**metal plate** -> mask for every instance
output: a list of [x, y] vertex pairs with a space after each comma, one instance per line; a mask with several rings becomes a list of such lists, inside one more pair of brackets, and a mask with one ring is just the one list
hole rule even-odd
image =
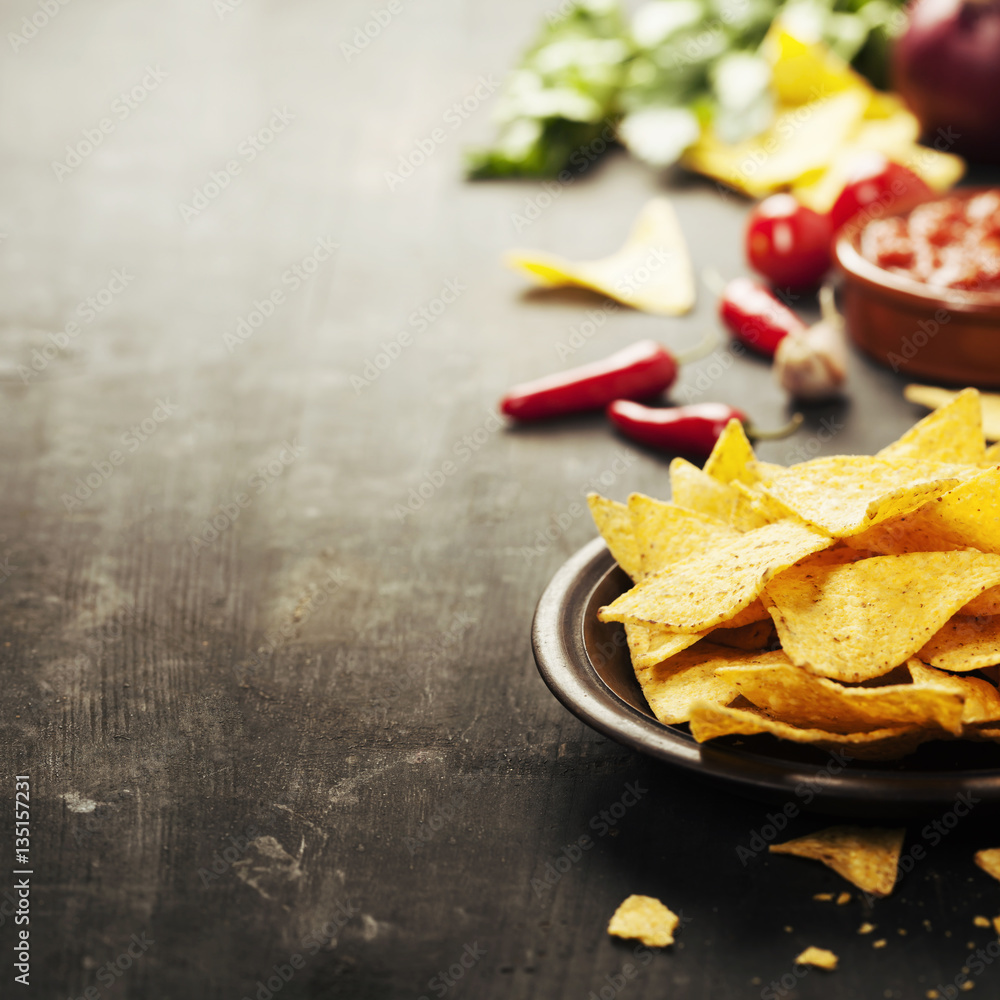
[[600, 538], [594, 540], [569, 559], [554, 576], [537, 606], [532, 629], [533, 651], [541, 676], [558, 699], [582, 721], [613, 740], [671, 764], [689, 769], [766, 802], [793, 799], [808, 809], [839, 814], [883, 816], [914, 814], [953, 803], [963, 791], [992, 807], [1000, 806], [1000, 745], [965, 741], [927, 743], [904, 760], [884, 763], [854, 762], [844, 756], [781, 741], [769, 735], [723, 738], [707, 744], [696, 744], [685, 726], [667, 726], [655, 720], [634, 677], [622, 625], [598, 622], [597, 611], [631, 586]]

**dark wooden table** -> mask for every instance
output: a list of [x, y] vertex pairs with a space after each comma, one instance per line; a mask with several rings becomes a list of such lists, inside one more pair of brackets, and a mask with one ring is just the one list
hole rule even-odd
[[[495, 399], [508, 384], [652, 335], [681, 349], [714, 323], [709, 295], [682, 321], [602, 309], [589, 294], [531, 295], [498, 258], [516, 244], [597, 256], [620, 243], [636, 210], [657, 190], [673, 196], [697, 267], [740, 273], [743, 202], [691, 178], [662, 181], [618, 154], [566, 187], [519, 233], [516, 218], [541, 189], [533, 183], [464, 184], [460, 150], [488, 138], [496, 85], [547, 9], [541, 0], [483, 5], [442, 0], [41, 4], [7, 4], [0, 66], [3, 487], [1, 513], [3, 864], [13, 869], [14, 775], [31, 776], [30, 986], [13, 983], [15, 876], [0, 891], [0, 996], [127, 1000], [369, 998], [919, 997], [959, 976], [970, 951], [996, 939], [972, 918], [1000, 914], [1000, 888], [971, 865], [972, 850], [1000, 842], [995, 827], [974, 815], [937, 837], [929, 817], [909, 824], [909, 842], [928, 849], [891, 898], [871, 907], [812, 901], [845, 886], [831, 871], [797, 859], [740, 856], [774, 811], [647, 760], [583, 728], [538, 680], [528, 643], [532, 608], [549, 577], [594, 531], [578, 502], [596, 481], [612, 496], [667, 492], [666, 463], [615, 438], [597, 417], [514, 433], [494, 418]], [[877, 449], [916, 419], [895, 376], [855, 357], [849, 402], [815, 412], [797, 439], [760, 448], [767, 460]], [[676, 946], [657, 955], [605, 936], [609, 914], [632, 891], [661, 897], [685, 919]], [[786, 406], [765, 365], [745, 358], [718, 374], [700, 396], [740, 403], [764, 426], [784, 420]], [[793, 959], [809, 943], [840, 953], [839, 972], [795, 974]], [[976, 995], [995, 996], [1000, 974], [993, 965], [975, 975]], [[696, 390], [712, 359], [685, 370], [679, 388]], [[828, 822], [802, 815], [788, 825], [796, 835]]]

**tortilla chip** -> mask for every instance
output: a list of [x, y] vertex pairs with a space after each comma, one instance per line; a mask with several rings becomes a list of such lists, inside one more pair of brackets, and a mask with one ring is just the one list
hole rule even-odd
[[923, 742], [949, 736], [942, 730], [915, 726], [880, 729], [865, 733], [836, 733], [818, 729], [802, 729], [769, 717], [758, 710], [715, 705], [700, 701], [690, 707], [690, 730], [697, 743], [727, 735], [753, 735], [766, 733], [801, 744], [805, 744], [828, 750], [848, 748], [850, 756], [857, 759], [876, 760], [894, 759], [910, 753]]
[[782, 653], [749, 653], [703, 641], [692, 649], [684, 650], [670, 659], [647, 668], [636, 668], [636, 675], [648, 703], [656, 718], [667, 725], [689, 721], [691, 704], [698, 702], [727, 705], [735, 699], [739, 693], [734, 682], [724, 678], [722, 668], [734, 665], [769, 663], [776, 657], [784, 658]]
[[[904, 387], [904, 396], [907, 401], [936, 410], [953, 403], [959, 397], [959, 392], [936, 387], [912, 384]], [[991, 393], [979, 393], [980, 415], [983, 435], [987, 441], [1000, 441], [1000, 395]], [[1000, 448], [994, 448], [993, 452], [1000, 455]]]
[[744, 519], [755, 517], [764, 523], [771, 523], [789, 519], [805, 523], [800, 516], [782, 503], [759, 484], [748, 485], [738, 481], [734, 481], [731, 486], [741, 494], [749, 508], [749, 515], [745, 506], [737, 509]]
[[720, 482], [683, 458], [675, 458], [670, 465], [671, 494], [674, 503], [682, 507], [710, 515], [723, 521], [739, 531], [750, 530], [770, 522], [761, 513], [755, 510], [745, 493], [736, 488], [736, 484]]
[[662, 626], [626, 622], [625, 626], [633, 667], [638, 675], [639, 667], [651, 667], [676, 655], [696, 643], [708, 634], [707, 632], [679, 633]]
[[[797, 107], [780, 109], [769, 129], [755, 137], [732, 144], [722, 141], [710, 126], [703, 129], [701, 137], [684, 153], [681, 163], [688, 168], [706, 174], [755, 197], [761, 197], [794, 182], [810, 172], [823, 170], [862, 119], [868, 102], [868, 94], [855, 90], [847, 90]], [[747, 170], [747, 163], [755, 165], [752, 171]]]
[[796, 957], [795, 964], [808, 965], [830, 971], [836, 970], [839, 958], [831, 951], [813, 946], [809, 946]]
[[647, 578], [608, 606], [600, 609], [598, 616], [601, 621], [643, 621], [667, 625], [679, 631], [701, 631], [731, 619], [759, 597], [768, 580], [806, 556], [830, 546], [831, 539], [807, 526], [784, 520], [752, 530]]
[[920, 126], [916, 118], [888, 94], [877, 94], [877, 101], [888, 105], [885, 117], [871, 117], [871, 104], [867, 118], [861, 122], [848, 142], [837, 151], [829, 167], [817, 176], [808, 175], [793, 186], [792, 192], [800, 203], [822, 214], [828, 213], [862, 158], [874, 150], [882, 153], [892, 161], [908, 167], [935, 190], [946, 191], [960, 178], [964, 170], [964, 163], [959, 157], [939, 152], [917, 144]]
[[666, 626], [641, 623], [625, 623], [626, 635], [635, 637], [628, 640], [634, 669], [653, 666], [673, 656], [709, 635], [720, 645], [743, 649], [761, 647], [746, 645], [765, 628], [768, 636], [773, 632], [773, 624], [761, 601], [755, 601], [733, 618], [714, 629], [709, 629], [698, 632], [678, 632]]
[[641, 562], [639, 552], [632, 529], [632, 522], [628, 507], [621, 503], [601, 497], [594, 492], [587, 495], [587, 503], [596, 526], [612, 555], [620, 567], [634, 580], [640, 579], [642, 575]]
[[922, 687], [931, 685], [948, 690], [962, 697], [964, 703], [961, 719], [963, 726], [973, 726], [1000, 720], [1000, 691], [992, 684], [982, 678], [974, 677], [957, 677], [929, 666], [915, 658], [908, 662], [907, 667], [914, 684]]
[[984, 552], [1000, 553], [1000, 469], [992, 468], [963, 481], [949, 491], [909, 513], [882, 523], [849, 539], [848, 544], [884, 554], [900, 554], [913, 551], [946, 551], [972, 547]]
[[994, 878], [1000, 881], [1000, 848], [986, 849], [976, 852], [974, 859], [976, 864], [983, 870]]
[[1000, 469], [990, 469], [968, 480], [916, 511], [913, 516], [919, 528], [949, 547], [972, 547], [984, 552], [1000, 553]]
[[629, 895], [616, 910], [608, 926], [608, 934], [624, 938], [638, 940], [649, 947], [666, 947], [674, 942], [673, 934], [679, 923], [679, 917], [656, 898], [642, 895]]
[[895, 884], [899, 859], [905, 836], [905, 829], [864, 828], [855, 826], [834, 826], [810, 835], [779, 844], [771, 844], [768, 851], [779, 854], [788, 854], [819, 860], [866, 893], [879, 897], [889, 896]]
[[897, 441], [878, 452], [877, 457], [893, 460], [910, 459], [960, 463], [979, 463], [985, 452], [980, 395], [976, 389], [967, 388], [917, 423]]
[[947, 492], [959, 484], [958, 478], [935, 476], [934, 472], [924, 472], [917, 463], [888, 461], [866, 456], [833, 456], [811, 460], [773, 474], [764, 484], [765, 490], [801, 518], [838, 538], [854, 535], [884, 521], [907, 513]]
[[994, 587], [988, 589], [977, 597], [972, 599], [959, 610], [960, 615], [970, 617], [989, 617], [1000, 614], [1000, 587]]
[[628, 510], [631, 520], [631, 532], [639, 554], [641, 569], [638, 579], [654, 574], [672, 564], [699, 554], [725, 541], [738, 537], [738, 532], [717, 518], [670, 503], [660, 501], [638, 493], [632, 493], [628, 501]]
[[741, 421], [732, 418], [717, 440], [704, 466], [703, 472], [722, 483], [738, 481], [748, 484], [756, 482], [758, 477], [755, 469], [756, 457]]
[[939, 526], [929, 521], [924, 512], [937, 502], [933, 501], [912, 512], [889, 520], [844, 539], [846, 545], [878, 555], [899, 555], [914, 552], [953, 551], [968, 547], [964, 544], [951, 541], [941, 530]]
[[912, 725], [936, 725], [957, 735], [961, 733], [965, 694], [928, 678], [915, 679], [913, 684], [895, 684], [869, 688], [857, 687], [847, 688], [831, 680], [813, 675], [791, 664], [784, 652], [769, 654], [772, 660], [726, 666], [719, 669], [720, 682], [728, 682], [751, 703], [775, 718], [801, 728], [820, 728], [838, 733], [867, 732], [888, 727]]
[[1000, 616], [973, 617], [956, 615], [945, 624], [917, 654], [920, 660], [942, 670], [960, 672], [976, 670], [1000, 663]]
[[658, 197], [648, 202], [640, 212], [625, 245], [611, 256], [591, 261], [574, 262], [558, 255], [528, 250], [514, 250], [505, 257], [506, 263], [544, 287], [578, 286], [590, 289], [637, 309], [660, 315], [680, 315], [691, 310], [695, 300], [695, 285], [688, 251], [672, 205], [666, 198]]
[[807, 667], [814, 673], [837, 680], [855, 682], [881, 676], [913, 656], [972, 596], [1000, 583], [1000, 556], [965, 551], [876, 556], [845, 565], [792, 567], [779, 575], [768, 584], [762, 598], [775, 622], [782, 647], [795, 665]]

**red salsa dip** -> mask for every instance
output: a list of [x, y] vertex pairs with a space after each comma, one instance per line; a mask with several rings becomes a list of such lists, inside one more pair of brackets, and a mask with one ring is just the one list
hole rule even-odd
[[860, 246], [862, 256], [884, 269], [936, 287], [970, 291], [1000, 291], [1000, 190], [989, 190], [970, 197], [950, 196], [922, 204], [903, 215], [872, 221], [862, 232]]

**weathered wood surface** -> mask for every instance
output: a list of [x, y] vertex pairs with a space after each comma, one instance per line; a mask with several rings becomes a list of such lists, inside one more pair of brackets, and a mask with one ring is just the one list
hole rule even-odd
[[[966, 819], [939, 844], [913, 823], [909, 840], [929, 850], [893, 897], [873, 908], [813, 903], [812, 894], [842, 888], [832, 872], [796, 859], [739, 858], [772, 809], [719, 791], [599, 738], [560, 707], [538, 680], [528, 645], [533, 604], [558, 565], [594, 532], [576, 504], [603, 473], [609, 494], [664, 493], [666, 463], [613, 437], [599, 418], [517, 433], [498, 428], [493, 402], [511, 381], [552, 370], [591, 309], [600, 322], [570, 358], [588, 360], [647, 335], [681, 348], [714, 323], [709, 295], [683, 321], [601, 310], [588, 295], [532, 296], [497, 260], [513, 244], [599, 255], [615, 246], [659, 181], [619, 155], [569, 185], [519, 233], [514, 218], [539, 191], [537, 184], [464, 185], [460, 148], [490, 135], [491, 90], [545, 12], [540, 0], [501, 4], [404, 0], [363, 51], [341, 50], [372, 17], [369, 2], [71, 3], [0, 59], [0, 294], [4, 487], [0, 515], [3, 706], [3, 862], [10, 858], [15, 773], [32, 776], [32, 979], [28, 989], [13, 984], [11, 916], [0, 927], [2, 996], [226, 1000], [267, 995], [276, 966], [294, 974], [275, 995], [285, 998], [534, 997], [753, 997], [785, 974], [782, 996], [917, 997], [959, 975], [970, 949], [996, 937], [971, 922], [997, 913], [997, 887], [971, 865], [971, 851], [998, 841], [991, 826]], [[812, 431], [761, 452], [780, 462], [811, 441], [823, 452], [875, 450], [915, 419], [895, 377], [855, 358], [850, 403], [811, 415]], [[701, 183], [675, 181], [676, 205], [697, 265], [738, 274], [743, 203]], [[603, 934], [610, 912], [631, 891], [659, 896], [685, 916], [676, 947], [652, 958]], [[743, 406], [764, 426], [786, 416], [765, 365], [745, 359], [713, 376], [710, 359], [684, 372], [682, 384]], [[793, 957], [808, 943], [838, 951], [841, 971], [792, 976]], [[384, 176], [438, 129], [428, 161], [396, 185]], [[75, 167], [66, 153], [106, 120], [113, 127]], [[0, 27], [17, 33], [35, 5], [6, 4]], [[611, 824], [599, 818], [632, 788], [639, 800]], [[978, 994], [997, 990], [993, 966], [977, 977]], [[788, 828], [799, 834], [824, 821], [800, 816]], [[398, 514], [425, 482], [421, 508]], [[879, 925], [872, 938], [855, 934], [863, 919]], [[820, 439], [821, 419], [836, 422], [836, 436]]]

